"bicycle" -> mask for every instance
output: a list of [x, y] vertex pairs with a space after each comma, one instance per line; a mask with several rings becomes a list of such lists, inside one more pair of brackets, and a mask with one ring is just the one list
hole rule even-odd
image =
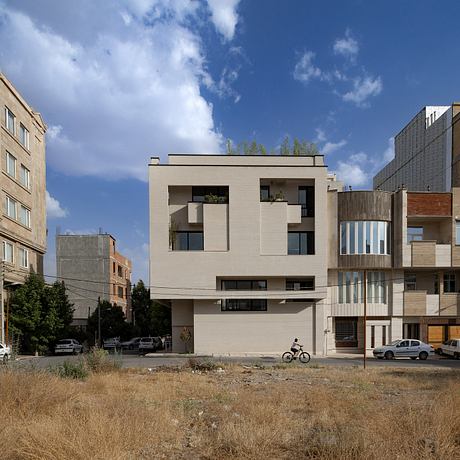
[[285, 352], [282, 356], [282, 361], [286, 363], [289, 363], [298, 358], [300, 362], [305, 364], [309, 362], [311, 358], [309, 353], [305, 351], [304, 352], [302, 347], [300, 347], [299, 353], [295, 357], [293, 352], [289, 351]]

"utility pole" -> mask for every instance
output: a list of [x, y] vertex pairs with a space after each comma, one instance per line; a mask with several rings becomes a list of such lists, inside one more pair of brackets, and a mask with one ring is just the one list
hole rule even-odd
[[101, 337], [101, 304], [100, 295], [98, 298], [98, 344], [100, 348], [102, 344]]
[[364, 270], [364, 274], [363, 278], [364, 286], [363, 292], [364, 298], [364, 305], [363, 326], [364, 331], [363, 340], [364, 344], [363, 361], [364, 369], [366, 369], [366, 359], [367, 337], [367, 270]]
[[4, 263], [2, 260], [0, 263], [0, 288], [1, 304], [1, 308], [0, 312], [1, 316], [1, 336], [0, 343], [5, 343], [5, 338], [4, 307]]

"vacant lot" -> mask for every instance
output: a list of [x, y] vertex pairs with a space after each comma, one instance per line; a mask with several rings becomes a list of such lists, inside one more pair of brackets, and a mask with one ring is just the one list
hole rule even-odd
[[96, 373], [81, 381], [62, 378], [45, 371], [3, 370], [0, 374], [0, 433], [2, 441], [1, 459], [149, 459], [153, 458], [178, 459], [224, 459], [228, 458], [263, 459], [305, 458], [324, 459], [460, 459], [460, 374], [457, 370], [439, 369], [399, 369], [311, 368], [284, 367], [266, 369], [249, 366], [227, 365], [222, 370], [191, 363], [192, 367], [180, 369], [130, 370]]

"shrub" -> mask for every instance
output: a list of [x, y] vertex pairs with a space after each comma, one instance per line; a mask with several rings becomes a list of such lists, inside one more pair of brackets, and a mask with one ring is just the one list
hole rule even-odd
[[93, 347], [88, 354], [85, 355], [85, 362], [87, 367], [90, 371], [95, 373], [108, 372], [118, 370], [122, 367], [121, 356], [116, 353], [114, 355], [110, 356], [106, 350], [99, 348]]
[[194, 358], [189, 358], [185, 367], [187, 367], [195, 371], [201, 371], [206, 372], [216, 370], [219, 366], [215, 363], [212, 361], [201, 361]]
[[82, 361], [78, 361], [74, 363], [68, 361], [64, 361], [63, 363], [57, 366], [54, 370], [57, 375], [62, 378], [81, 380], [85, 380], [88, 377], [89, 373], [85, 365]]

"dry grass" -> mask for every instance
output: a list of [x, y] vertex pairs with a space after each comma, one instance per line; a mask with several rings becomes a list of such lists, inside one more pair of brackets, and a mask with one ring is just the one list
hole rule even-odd
[[189, 369], [170, 371], [166, 369], [152, 372], [133, 370], [94, 374], [84, 381], [63, 379], [46, 372], [8, 370], [0, 373], [0, 435], [2, 440], [1, 459], [149, 459], [154, 458], [177, 459], [292, 459], [457, 459], [460, 451], [460, 378], [458, 371], [434, 369], [373, 369], [369, 370], [332, 368], [249, 369], [233, 365], [226, 368], [205, 372]]

